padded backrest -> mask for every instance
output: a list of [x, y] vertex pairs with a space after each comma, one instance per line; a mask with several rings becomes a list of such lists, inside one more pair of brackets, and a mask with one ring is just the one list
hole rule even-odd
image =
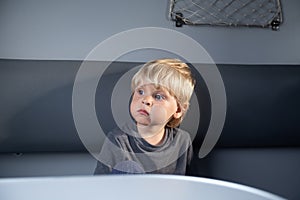
[[[218, 142], [217, 146], [222, 147], [291, 147], [300, 146], [300, 126], [299, 122], [300, 104], [300, 65], [217, 65], [220, 71], [224, 82], [227, 98], [227, 110], [225, 124], [220, 138]], [[198, 139], [197, 144], [202, 143]]]
[[[74, 124], [72, 112], [72, 94], [75, 77], [81, 63], [80, 61], [56, 61], [34, 60], [12, 60], [0, 59], [0, 92], [1, 96], [0, 111], [0, 152], [49, 152], [53, 151], [70, 152], [81, 152], [86, 150], [79, 138]], [[300, 65], [218, 65], [225, 86], [227, 98], [227, 115], [223, 131], [217, 145], [221, 147], [263, 147], [286, 146], [300, 146], [300, 125], [297, 117], [300, 112]], [[116, 125], [113, 119], [110, 103], [113, 87], [125, 72], [142, 63], [118, 62], [113, 62], [106, 71], [99, 82], [96, 97], [96, 108], [99, 121], [105, 132], [113, 129]], [[200, 146], [205, 135], [210, 116], [210, 99], [204, 81], [199, 77], [196, 90], [201, 112], [201, 120], [197, 135], [194, 141], [196, 148]], [[99, 67], [103, 66], [105, 62], [96, 62]]]

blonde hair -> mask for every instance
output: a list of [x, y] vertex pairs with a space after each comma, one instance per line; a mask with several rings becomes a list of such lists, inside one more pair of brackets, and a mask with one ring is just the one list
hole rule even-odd
[[132, 92], [142, 83], [147, 82], [152, 83], [159, 87], [163, 87], [168, 90], [171, 95], [174, 96], [177, 101], [178, 105], [182, 111], [182, 116], [177, 119], [173, 118], [168, 122], [167, 126], [172, 127], [177, 127], [182, 121], [187, 111], [189, 106], [189, 102], [194, 90], [195, 81], [192, 76], [189, 66], [178, 59], [161, 59], [148, 62], [136, 73], [132, 79], [131, 86]]

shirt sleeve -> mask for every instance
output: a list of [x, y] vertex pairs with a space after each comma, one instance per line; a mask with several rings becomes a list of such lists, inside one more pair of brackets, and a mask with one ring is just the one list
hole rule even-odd
[[187, 162], [186, 171], [186, 175], [189, 175], [190, 173], [191, 164], [193, 156], [193, 150], [192, 143], [191, 143], [187, 150]]
[[96, 167], [94, 171], [94, 175], [109, 174], [110, 174], [112, 170], [111, 167], [108, 166], [99, 161], [97, 161], [97, 163]]
[[111, 174], [112, 170], [113, 167], [118, 163], [124, 160], [124, 155], [121, 144], [118, 139], [117, 139], [113, 133], [109, 133], [106, 138], [103, 145], [100, 153], [98, 157], [97, 158], [97, 164], [94, 173], [94, 175], [103, 174]]

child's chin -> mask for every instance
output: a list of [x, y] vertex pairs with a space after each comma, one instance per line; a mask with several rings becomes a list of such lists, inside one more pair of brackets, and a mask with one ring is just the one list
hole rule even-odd
[[150, 122], [145, 121], [147, 122], [143, 121], [139, 120], [141, 121], [137, 121], [137, 125], [142, 126], [149, 126], [150, 124]]

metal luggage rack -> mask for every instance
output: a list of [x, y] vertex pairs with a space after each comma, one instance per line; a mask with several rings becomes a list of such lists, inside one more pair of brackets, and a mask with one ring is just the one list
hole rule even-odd
[[176, 27], [180, 27], [184, 25], [205, 25], [228, 26], [241, 26], [254, 27], [271, 28], [274, 30], [278, 30], [280, 25], [283, 21], [282, 16], [282, 11], [281, 7], [280, 0], [170, 0], [169, 18], [176, 22], [175, 23]]

